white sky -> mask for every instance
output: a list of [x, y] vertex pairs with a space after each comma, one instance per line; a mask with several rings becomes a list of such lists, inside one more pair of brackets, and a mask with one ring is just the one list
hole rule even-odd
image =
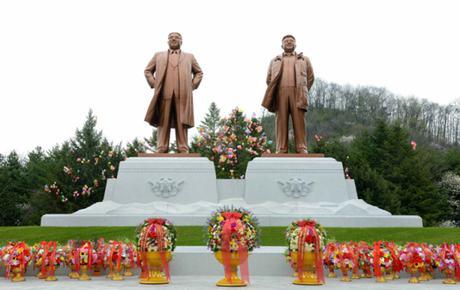
[[90, 107], [98, 118], [98, 127], [108, 139], [118, 143], [150, 135], [152, 129], [143, 119], [153, 92], [146, 83], [143, 71], [155, 51], [167, 50], [167, 33], [178, 30], [183, 36], [183, 50], [194, 54], [205, 74], [199, 89], [195, 91], [195, 123], [199, 124], [212, 100], [218, 104], [223, 115], [239, 104], [248, 115], [261, 112], [260, 104], [266, 87], [265, 82], [266, 72], [270, 59], [281, 52], [281, 37], [289, 33], [297, 37], [297, 49], [310, 57], [316, 76], [325, 80], [342, 84], [382, 86], [397, 94], [425, 98], [445, 105], [460, 97], [458, 82], [460, 74], [460, 1], [454, 1], [247, 1], [166, 1], [87, 1], [77, 0], [39, 1], [1, 0], [0, 5], [0, 153], [5, 154], [14, 149], [23, 155], [38, 145], [46, 149], [71, 137], [77, 127], [81, 127]]

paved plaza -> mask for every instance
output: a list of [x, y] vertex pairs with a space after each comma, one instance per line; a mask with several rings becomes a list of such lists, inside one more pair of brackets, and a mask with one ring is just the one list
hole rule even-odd
[[[123, 281], [112, 281], [102, 277], [97, 277], [90, 281], [80, 281], [72, 280], [64, 276], [59, 276], [57, 282], [46, 282], [33, 277], [28, 277], [26, 282], [13, 283], [5, 279], [0, 280], [0, 289], [43, 290], [47, 289], [64, 290], [86, 290], [90, 289], [99, 290], [108, 290], [121, 289], [125, 290], [134, 289], [153, 289], [176, 290], [195, 290], [218, 289], [226, 289], [223, 287], [218, 287], [213, 284], [222, 277], [218, 276], [173, 276], [171, 284], [167, 285], [140, 285], [136, 277], [131, 277]], [[438, 279], [418, 284], [408, 284], [407, 279], [403, 278], [402, 279], [380, 284], [371, 279], [366, 279], [354, 280], [350, 283], [340, 282], [339, 279], [327, 279], [325, 285], [316, 288], [327, 290], [332, 289], [367, 290], [409, 290], [414, 289], [427, 290], [450, 289], [460, 289], [460, 284], [452, 285], [446, 285], [442, 284], [442, 280]], [[302, 287], [291, 283], [293, 279], [290, 277], [284, 277], [252, 276], [251, 283], [246, 289], [301, 289]]]

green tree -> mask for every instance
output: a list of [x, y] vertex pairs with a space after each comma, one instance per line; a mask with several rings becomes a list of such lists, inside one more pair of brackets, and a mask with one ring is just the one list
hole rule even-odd
[[96, 129], [97, 120], [90, 109], [82, 129], [76, 129], [75, 137], [70, 140], [69, 144], [65, 144], [61, 149], [54, 152], [59, 160], [60, 165], [64, 164], [56, 174], [56, 180], [46, 185], [45, 190], [54, 195], [60, 200], [63, 206], [60, 208], [67, 212], [71, 212], [88, 206], [94, 203], [102, 200], [105, 188], [107, 178], [115, 178], [119, 162], [125, 158], [120, 145], [115, 146], [104, 138], [102, 132]]
[[207, 132], [210, 135], [211, 139], [215, 139], [217, 135], [218, 128], [221, 121], [220, 110], [215, 103], [216, 102], [212, 102], [204, 118], [201, 122], [200, 127], [199, 125], [198, 130], [203, 130]]
[[228, 178], [237, 179], [244, 178], [248, 162], [257, 156], [268, 150], [268, 145], [270, 142], [267, 138], [259, 119], [254, 115], [250, 118], [245, 118], [247, 117], [236, 107], [229, 116], [221, 120], [215, 138], [213, 138], [211, 133], [202, 128], [200, 131], [200, 135], [196, 137], [192, 143], [191, 148], [191, 152], [197, 152], [213, 161], [216, 169], [216, 176], [219, 178]]
[[23, 210], [22, 209], [25, 202], [26, 202], [29, 195], [28, 188], [25, 176], [25, 171], [23, 163], [16, 152], [12, 151], [6, 158], [2, 157], [0, 159], [0, 203], [2, 206], [2, 210], [0, 210], [0, 226], [11, 226], [20, 224]]
[[401, 124], [397, 123], [389, 125], [380, 120], [372, 132], [363, 134], [354, 140], [351, 147], [350, 164], [351, 174], [355, 179], [359, 196], [368, 202], [396, 214], [409, 214], [420, 215], [426, 225], [433, 225], [442, 221], [444, 217], [443, 209], [446, 205], [446, 200], [440, 191], [430, 173], [431, 167], [425, 163], [423, 154], [411, 146], [411, 140], [407, 130], [403, 128]]

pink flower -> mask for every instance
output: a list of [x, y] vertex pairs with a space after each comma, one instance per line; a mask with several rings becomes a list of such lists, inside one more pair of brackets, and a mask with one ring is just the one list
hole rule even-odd
[[416, 149], [417, 144], [413, 139], [410, 143], [412, 147], [413, 150], [417, 150]]

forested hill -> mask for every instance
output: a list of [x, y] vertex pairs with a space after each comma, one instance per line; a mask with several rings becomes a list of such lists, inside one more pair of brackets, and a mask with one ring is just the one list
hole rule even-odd
[[[315, 134], [330, 137], [355, 136], [364, 129], [374, 127], [376, 120], [382, 120], [386, 122], [398, 121], [408, 129], [413, 139], [420, 144], [455, 145], [459, 144], [460, 116], [460, 103], [454, 103], [443, 106], [425, 99], [409, 98], [396, 95], [384, 88], [363, 86], [340, 85], [318, 79], [310, 92], [309, 101], [309, 110], [306, 117], [307, 121], [308, 138], [312, 139]], [[275, 132], [269, 127], [274, 126], [273, 115], [269, 114], [264, 116], [264, 127], [268, 128], [267, 132]], [[274, 136], [270, 136], [273, 141]]]

